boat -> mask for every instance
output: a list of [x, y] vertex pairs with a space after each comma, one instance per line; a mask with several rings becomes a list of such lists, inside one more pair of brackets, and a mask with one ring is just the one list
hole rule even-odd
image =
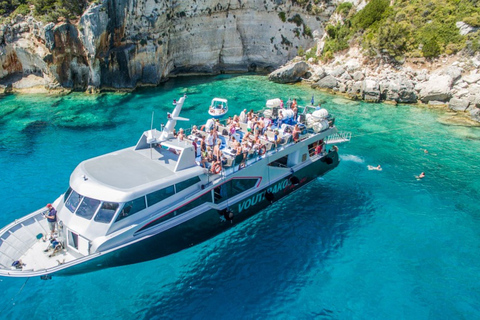
[[214, 119], [220, 118], [225, 115], [228, 111], [228, 103], [227, 99], [219, 98], [213, 98], [209, 107], [209, 108], [208, 112], [211, 117], [216, 118]]
[[[83, 161], [75, 168], [70, 177], [69, 188], [52, 203], [57, 212], [57, 228], [51, 235], [45, 217], [49, 208], [41, 208], [14, 221], [0, 230], [0, 275], [8, 277], [27, 277], [40, 276], [45, 280], [53, 276], [87, 272], [106, 267], [121, 265], [117, 260], [125, 257], [132, 263], [168, 255], [204, 241], [231, 228], [275, 202], [335, 168], [340, 163], [336, 144], [350, 140], [349, 133], [338, 133], [333, 116], [324, 114], [324, 118], [313, 117], [307, 106], [298, 117], [299, 121], [289, 118], [289, 122], [280, 123], [279, 110], [264, 110], [265, 120], [274, 131], [267, 130], [259, 148], [235, 155], [231, 139], [234, 135], [240, 141], [246, 141], [247, 129], [245, 123], [239, 123], [233, 135], [223, 135], [226, 124], [218, 124], [220, 149], [223, 153], [222, 164], [204, 167], [193, 142], [208, 133], [201, 131], [186, 132], [184, 137], [174, 136], [176, 121], [187, 121], [179, 115], [187, 96], [174, 101], [174, 111], [167, 114], [167, 124], [159, 130], [152, 128], [142, 133], [136, 145]], [[295, 140], [292, 131], [301, 128]]]

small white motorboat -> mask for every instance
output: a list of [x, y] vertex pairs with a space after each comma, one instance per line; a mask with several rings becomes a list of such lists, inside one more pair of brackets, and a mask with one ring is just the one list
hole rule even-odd
[[214, 118], [220, 118], [225, 115], [228, 111], [228, 103], [227, 99], [218, 98], [214, 98], [212, 101], [208, 111], [209, 115], [213, 117]]

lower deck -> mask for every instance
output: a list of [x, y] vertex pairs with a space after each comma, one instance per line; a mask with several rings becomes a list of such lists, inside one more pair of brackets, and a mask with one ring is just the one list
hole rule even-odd
[[19, 260], [24, 264], [23, 271], [36, 271], [53, 268], [54, 267], [76, 259], [82, 257], [82, 255], [74, 252], [73, 250], [68, 250], [65, 248], [65, 244], [61, 243], [54, 248], [53, 248], [48, 239], [46, 240], [42, 238], [36, 242], [33, 246], [31, 246]]

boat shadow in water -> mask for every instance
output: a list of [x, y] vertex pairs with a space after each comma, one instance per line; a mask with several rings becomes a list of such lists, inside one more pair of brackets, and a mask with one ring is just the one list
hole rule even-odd
[[[370, 196], [363, 191], [345, 186], [338, 186], [316, 181], [298, 192], [285, 198], [265, 209], [258, 215], [219, 236], [213, 241], [209, 241], [186, 252], [193, 260], [192, 264], [172, 275], [176, 277], [176, 281], [153, 296], [146, 297], [146, 305], [152, 306], [146, 311], [144, 318], [173, 315], [187, 317], [198, 312], [199, 304], [205, 307], [202, 311], [203, 316], [214, 315], [221, 318], [228, 315], [219, 315], [214, 303], [204, 303], [204, 301], [225, 301], [226, 297], [237, 297], [242, 294], [241, 303], [229, 302], [228, 312], [239, 316], [245, 312], [245, 306], [250, 306], [261, 312], [282, 300], [278, 295], [282, 295], [286, 292], [297, 292], [312, 280], [312, 270], [324, 270], [330, 257], [336, 254], [353, 229], [358, 228], [357, 217], [361, 216], [367, 218], [376, 210]], [[344, 197], [347, 190], [349, 197]]]

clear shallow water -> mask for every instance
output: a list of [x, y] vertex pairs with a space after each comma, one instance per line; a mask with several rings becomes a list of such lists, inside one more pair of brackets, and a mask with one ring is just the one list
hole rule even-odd
[[[3, 208], [0, 217], [1, 226], [52, 201], [67, 188], [70, 173], [80, 161], [135, 144], [143, 131], [149, 129], [153, 110], [155, 114], [154, 127], [158, 127], [171, 107], [171, 101], [185, 93], [189, 94], [182, 115], [199, 124], [207, 119], [206, 107], [214, 96], [229, 98], [230, 114], [245, 108], [261, 109], [267, 99], [296, 97], [300, 104], [309, 104], [312, 94], [335, 116], [339, 129], [353, 132], [352, 142], [340, 146], [341, 164], [332, 172], [225, 233], [202, 244], [167, 257], [142, 263], [68, 277], [55, 277], [49, 281], [0, 278], [0, 288], [3, 298], [0, 304], [0, 318], [63, 319], [67, 317], [79, 319], [249, 319], [264, 318], [287, 319], [480, 319], [480, 230], [479, 173], [480, 129], [449, 126], [440, 123], [443, 111], [411, 107], [352, 102], [335, 96], [323, 95], [306, 87], [273, 84], [258, 76], [221, 76], [208, 78], [177, 79], [157, 88], [142, 89], [132, 94], [107, 94], [96, 96], [73, 94], [65, 97], [29, 96], [7, 96], [0, 99], [0, 202]], [[382, 165], [384, 171], [368, 171], [369, 165]], [[413, 176], [426, 171], [426, 178], [418, 182]], [[55, 307], [47, 303], [48, 297], [56, 297]]]

